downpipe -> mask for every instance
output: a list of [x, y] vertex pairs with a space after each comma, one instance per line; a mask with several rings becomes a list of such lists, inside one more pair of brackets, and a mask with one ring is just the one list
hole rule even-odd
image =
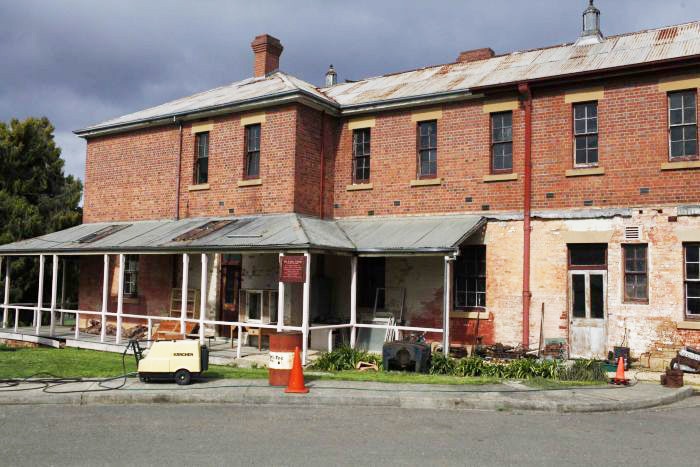
[[530, 277], [531, 235], [531, 222], [532, 166], [531, 154], [532, 148], [532, 93], [528, 82], [518, 84], [518, 91], [521, 96], [525, 112], [525, 133], [524, 166], [523, 211], [523, 267], [522, 290], [522, 344], [524, 349], [529, 349], [530, 306], [531, 302]]

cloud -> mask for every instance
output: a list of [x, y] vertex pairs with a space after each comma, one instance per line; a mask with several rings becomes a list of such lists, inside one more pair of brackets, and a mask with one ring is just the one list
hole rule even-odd
[[[61, 2], [30, 0], [15, 2], [0, 0], [0, 55], [5, 62], [0, 69], [0, 120], [45, 115], [57, 126], [56, 136], [67, 161], [66, 171], [83, 178], [85, 144], [70, 131], [252, 75], [252, 55], [249, 44], [255, 35], [266, 32], [280, 38], [285, 48], [281, 66], [285, 71], [319, 85], [329, 64], [333, 62], [342, 81], [452, 61], [463, 50], [490, 46], [498, 53], [547, 46], [576, 40], [586, 0], [474, 0], [468, 1], [356, 0], [352, 2], [328, 0], [287, 2], [283, 0], [233, 1], [131, 0], [111, 1], [65, 0]], [[616, 34], [700, 19], [700, 2], [688, 0], [598, 0], [604, 33]]]

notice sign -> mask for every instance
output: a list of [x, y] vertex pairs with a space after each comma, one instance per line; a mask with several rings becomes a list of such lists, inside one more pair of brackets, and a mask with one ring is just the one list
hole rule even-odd
[[289, 283], [304, 283], [306, 280], [306, 256], [282, 256], [280, 263], [280, 282]]

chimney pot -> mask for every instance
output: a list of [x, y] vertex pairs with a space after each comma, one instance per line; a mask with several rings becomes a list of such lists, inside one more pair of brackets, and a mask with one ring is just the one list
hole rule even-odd
[[254, 53], [254, 77], [263, 77], [279, 68], [279, 62], [283, 47], [279, 39], [267, 34], [263, 34], [255, 37], [251, 44], [252, 49]]
[[470, 62], [487, 59], [491, 58], [495, 56], [495, 52], [490, 48], [482, 48], [478, 49], [462, 51], [457, 59], [457, 62], [464, 62], [462, 63]]

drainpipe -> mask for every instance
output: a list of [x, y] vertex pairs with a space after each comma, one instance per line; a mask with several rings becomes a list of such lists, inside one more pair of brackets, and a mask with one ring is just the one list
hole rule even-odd
[[176, 193], [175, 208], [174, 219], [179, 221], [180, 197], [180, 188], [181, 170], [182, 150], [182, 146], [183, 128], [182, 121], [178, 121], [175, 116], [173, 118], [173, 123], [179, 125], [179, 134], [178, 155], [177, 160], [176, 183]]
[[522, 97], [525, 111], [525, 140], [524, 171], [523, 214], [524, 218], [523, 229], [524, 236], [523, 251], [523, 260], [522, 317], [523, 325], [522, 344], [525, 350], [529, 348], [529, 315], [531, 298], [530, 283], [530, 254], [531, 226], [530, 222], [531, 212], [531, 190], [532, 164], [531, 160], [532, 138], [532, 95], [530, 87], [528, 83], [522, 83], [518, 85], [518, 90]]
[[319, 216], [322, 220], [324, 217], [324, 193], [325, 185], [324, 181], [325, 175], [325, 114], [326, 114], [325, 110], [321, 112], [321, 127], [320, 136], [321, 140], [320, 145], [320, 196]]

